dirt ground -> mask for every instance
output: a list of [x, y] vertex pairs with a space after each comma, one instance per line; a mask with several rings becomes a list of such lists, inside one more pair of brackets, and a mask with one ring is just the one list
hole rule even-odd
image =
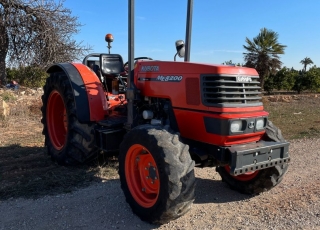
[[[43, 146], [42, 126], [40, 120], [41, 115], [39, 111], [41, 104], [40, 98], [41, 92], [32, 92], [10, 98], [11, 118], [0, 120], [0, 229], [228, 229], [320, 229], [320, 177], [318, 168], [320, 164], [320, 138], [316, 134], [314, 138], [306, 138], [302, 135], [304, 131], [297, 130], [299, 139], [290, 139], [290, 147], [291, 163], [287, 174], [281, 184], [272, 190], [254, 197], [240, 194], [230, 189], [221, 179], [214, 168], [196, 168], [197, 185], [196, 190], [196, 199], [190, 212], [178, 219], [162, 226], [151, 225], [142, 221], [133, 214], [126, 202], [121, 190], [117, 170], [117, 159], [101, 157], [88, 165], [79, 167], [63, 167], [53, 163], [46, 154], [46, 150]], [[280, 106], [284, 108], [285, 101], [274, 101], [270, 100], [269, 107], [272, 116], [276, 116]], [[299, 98], [292, 113], [307, 113], [308, 109], [302, 110], [298, 105], [304, 105], [308, 104]], [[310, 105], [315, 108], [320, 108], [319, 98], [315, 98]], [[311, 124], [312, 131], [311, 135], [318, 132], [318, 122]], [[299, 119], [311, 116], [303, 116], [294, 121], [296, 126], [300, 126]], [[284, 113], [279, 114], [288, 119]]]
[[89, 186], [67, 194], [63, 193], [51, 196], [46, 195], [34, 200], [32, 199], [13, 198], [0, 202], [0, 229], [137, 229], [320, 229], [320, 179], [318, 167], [320, 163], [319, 139], [310, 139], [306, 140], [297, 140], [291, 143], [291, 161], [289, 171], [280, 185], [272, 190], [255, 197], [240, 194], [228, 188], [222, 181], [213, 168], [196, 169], [197, 182], [196, 197], [194, 204], [190, 212], [178, 219], [162, 226], [151, 225], [140, 220], [137, 216], [133, 215], [123, 196], [118, 178], [93, 183]]

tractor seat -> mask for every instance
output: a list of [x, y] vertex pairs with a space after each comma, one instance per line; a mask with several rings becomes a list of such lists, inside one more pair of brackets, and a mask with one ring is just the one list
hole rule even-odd
[[121, 55], [115, 54], [101, 54], [100, 57], [100, 68], [103, 75], [107, 76], [111, 76], [115, 77], [119, 75], [123, 72], [125, 71], [123, 66], [124, 64]]
[[[121, 79], [121, 73], [125, 72], [123, 60], [120, 54], [101, 54], [100, 57], [100, 69], [101, 73], [105, 80], [106, 85], [109, 92], [112, 88], [112, 80], [116, 78]], [[119, 86], [119, 92], [124, 94], [125, 90], [125, 86], [121, 84]]]

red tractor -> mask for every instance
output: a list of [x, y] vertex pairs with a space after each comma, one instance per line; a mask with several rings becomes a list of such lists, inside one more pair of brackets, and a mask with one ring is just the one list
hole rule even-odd
[[280, 131], [268, 119], [268, 113], [263, 109], [258, 74], [254, 69], [242, 67], [193, 63], [189, 62], [192, 0], [188, 4], [186, 45], [181, 41], [176, 42], [177, 54], [185, 57], [185, 62], [165, 61], [155, 61], [148, 57], [134, 58], [133, 45], [133, 0], [129, 4], [129, 63], [123, 63], [122, 57], [117, 54], [110, 54], [110, 44], [113, 40], [111, 33], [106, 36], [109, 50], [108, 54], [90, 54], [84, 59], [83, 64], [69, 63], [54, 64], [48, 70], [49, 76], [44, 87], [43, 104], [42, 110], [45, 140], [49, 155], [60, 164], [71, 165], [85, 162], [102, 153], [111, 153], [118, 152], [120, 181], [127, 201], [134, 212], [143, 220], [153, 223], [165, 223], [182, 215], [189, 210], [194, 200], [195, 179], [194, 166], [203, 167], [216, 167], [216, 170], [230, 187], [242, 193], [257, 194], [275, 187], [282, 179], [288, 168], [289, 156], [288, 151], [289, 143], [284, 140]]

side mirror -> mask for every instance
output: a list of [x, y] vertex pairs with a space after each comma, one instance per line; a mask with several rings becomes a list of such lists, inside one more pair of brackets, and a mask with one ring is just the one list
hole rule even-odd
[[177, 55], [181, 58], [183, 58], [185, 55], [185, 48], [184, 41], [182, 40], [177, 40], [175, 43], [177, 52], [174, 58], [175, 62], [176, 60], [176, 55]]

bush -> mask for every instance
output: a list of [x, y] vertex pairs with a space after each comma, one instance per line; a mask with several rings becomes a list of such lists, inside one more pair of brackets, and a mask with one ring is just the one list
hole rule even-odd
[[274, 75], [270, 75], [266, 78], [264, 86], [264, 90], [270, 94], [274, 89], [278, 90], [289, 91], [293, 90], [299, 93], [303, 91], [314, 92], [320, 92], [320, 68], [314, 66], [307, 71], [298, 71], [292, 68], [291, 69], [284, 67], [275, 74]]
[[318, 92], [320, 88], [320, 68], [318, 68], [315, 66], [313, 66], [313, 67], [309, 69], [310, 70], [306, 72], [307, 86], [307, 88], [313, 92]]
[[14, 80], [18, 82], [21, 85], [28, 87], [42, 87], [45, 83], [45, 81], [48, 76], [46, 72], [41, 68], [37, 67], [27, 66], [28, 67], [12, 68], [8, 68], [7, 71], [7, 80], [10, 81]]
[[288, 69], [290, 68], [283, 67], [283, 68], [276, 73], [276, 74], [268, 76], [266, 79], [264, 87], [264, 90], [268, 92], [269, 94], [273, 89], [280, 90], [291, 91], [295, 84], [297, 76], [298, 78], [299, 72], [293, 69]]
[[264, 86], [264, 90], [269, 94], [272, 94], [270, 93], [274, 90], [275, 86], [273, 80], [273, 76], [271, 75], [272, 76], [268, 76], [265, 80]]
[[293, 86], [294, 86], [296, 77], [299, 75], [299, 72], [293, 69], [288, 69], [290, 68], [283, 67], [280, 71], [279, 70], [275, 76], [275, 83], [277, 90], [284, 90], [288, 91], [292, 90]]
[[12, 102], [16, 100], [16, 98], [13, 94], [13, 93], [9, 91], [5, 91], [7, 92], [2, 92], [4, 93], [0, 94], [0, 97], [2, 97], [3, 101], [8, 102]]
[[293, 85], [293, 90], [297, 92], [298, 92], [299, 95], [302, 91], [303, 91], [307, 89], [307, 87], [305, 83], [306, 82], [306, 78], [304, 74], [300, 73], [296, 76], [294, 87]]

